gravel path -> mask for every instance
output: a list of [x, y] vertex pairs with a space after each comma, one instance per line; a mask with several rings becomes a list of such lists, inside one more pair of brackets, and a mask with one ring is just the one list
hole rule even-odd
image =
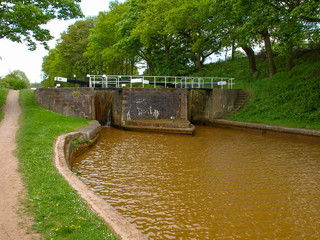
[[5, 116], [0, 125], [0, 240], [21, 240], [38, 239], [40, 236], [33, 234], [27, 234], [27, 228], [31, 225], [27, 218], [17, 213], [17, 212], [21, 206], [19, 200], [24, 190], [20, 175], [17, 171], [18, 167], [18, 160], [13, 153], [16, 148], [15, 137], [19, 127], [18, 123], [18, 119], [21, 111], [18, 100], [19, 98], [19, 91], [10, 90], [7, 96], [6, 104], [3, 109]]

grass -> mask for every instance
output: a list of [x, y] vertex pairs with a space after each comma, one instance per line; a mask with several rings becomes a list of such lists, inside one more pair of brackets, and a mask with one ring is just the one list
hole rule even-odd
[[250, 87], [254, 93], [254, 97], [251, 104], [229, 119], [234, 120], [246, 121], [295, 127], [316, 129], [320, 129], [320, 82], [319, 78], [320, 72], [320, 62], [305, 64], [296, 66], [289, 72], [280, 72], [270, 79], [265, 79], [257, 80], [255, 84]]
[[88, 120], [64, 116], [50, 111], [38, 106], [35, 101], [32, 90], [22, 90], [20, 93], [20, 104], [22, 109], [22, 113], [20, 119], [20, 128], [17, 135], [18, 151], [18, 156], [20, 163], [19, 170], [22, 174], [28, 193], [26, 201], [26, 205], [35, 219], [35, 231], [43, 235], [44, 239], [98, 239], [117, 239], [111, 232], [102, 220], [93, 213], [82, 199], [69, 185], [57, 171], [53, 164], [53, 145], [54, 141], [57, 136], [74, 130], [88, 124]]
[[284, 64], [285, 60], [283, 56], [278, 56], [274, 58], [279, 72], [271, 78], [268, 78], [268, 71], [266, 59], [261, 58], [257, 58], [257, 67], [260, 72], [256, 77], [249, 75], [248, 60], [245, 58], [232, 61], [220, 62], [206, 65], [204, 71], [199, 73], [199, 76], [208, 76], [231, 77], [235, 78], [235, 88], [247, 89], [251, 95], [251, 100], [250, 104], [234, 115], [228, 118], [231, 120], [261, 123], [294, 127], [316, 129], [320, 129], [320, 48], [313, 51], [299, 51], [296, 55], [296, 66], [289, 72], [284, 71], [285, 66]]
[[7, 94], [9, 90], [5, 88], [0, 88], [0, 122], [2, 121], [4, 117], [4, 112], [3, 114], [2, 107], [5, 105]]

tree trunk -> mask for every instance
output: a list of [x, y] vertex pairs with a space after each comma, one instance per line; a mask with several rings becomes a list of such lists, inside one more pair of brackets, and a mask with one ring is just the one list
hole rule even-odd
[[235, 41], [233, 39], [232, 44], [232, 52], [231, 59], [232, 61], [235, 60], [235, 53], [236, 49], [235, 45]]
[[270, 78], [275, 75], [277, 71], [276, 68], [273, 57], [273, 54], [271, 45], [270, 36], [268, 32], [268, 29], [264, 29], [262, 33], [263, 38], [264, 40], [267, 57], [269, 70], [269, 76]]
[[133, 57], [130, 61], [130, 67], [131, 65], [130, 70], [130, 75], [134, 75], [133, 72], [134, 72], [134, 68], [135, 62]]
[[154, 67], [152, 61], [148, 61], [147, 59], [148, 71], [148, 75], [153, 76], [154, 72]]
[[201, 61], [201, 55], [194, 52], [192, 52], [191, 59], [193, 62], [197, 71], [202, 71], [203, 69], [203, 61]]
[[286, 48], [286, 69], [284, 69], [288, 72], [292, 69], [294, 65], [293, 58], [293, 49], [292, 44], [289, 43]]
[[197, 69], [199, 72], [203, 70], [203, 62], [201, 60], [201, 56], [200, 53], [197, 57], [196, 64]]
[[245, 52], [248, 58], [249, 64], [250, 74], [253, 75], [257, 72], [255, 56], [254, 52], [252, 48], [248, 46], [242, 46], [242, 48]]
[[123, 75], [124, 69], [124, 61], [122, 57], [120, 61], [122, 62], [118, 65], [120, 65], [120, 75]]
[[125, 74], [128, 75], [128, 62], [129, 62], [127, 57], [125, 57]]
[[170, 46], [166, 45], [165, 48], [165, 60], [168, 62], [170, 58]]

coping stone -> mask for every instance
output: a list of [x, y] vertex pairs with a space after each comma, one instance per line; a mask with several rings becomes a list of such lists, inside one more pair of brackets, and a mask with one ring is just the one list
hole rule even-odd
[[[67, 159], [65, 150], [69, 148], [64, 145], [70, 144], [70, 139], [81, 136], [84, 139], [91, 139], [97, 135], [100, 132], [101, 126], [98, 121], [91, 121], [90, 125], [82, 128], [74, 132], [68, 133], [57, 137], [54, 144], [53, 154], [53, 158], [54, 164], [59, 172], [67, 181], [70, 185], [87, 203], [94, 212], [105, 221], [106, 224], [112, 229], [114, 234], [124, 240], [146, 240], [147, 236], [141, 233], [134, 225], [129, 223], [127, 219], [125, 218], [116, 210], [102, 198], [89, 189], [87, 185], [80, 180], [71, 170]], [[67, 154], [69, 158], [71, 154]]]

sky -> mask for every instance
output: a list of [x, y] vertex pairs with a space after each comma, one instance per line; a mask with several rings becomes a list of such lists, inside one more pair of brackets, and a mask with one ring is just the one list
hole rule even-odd
[[[38, 44], [37, 50], [33, 51], [29, 51], [27, 46], [22, 43], [14, 43], [9, 40], [5, 39], [0, 39], [0, 76], [4, 77], [6, 75], [10, 72], [16, 70], [20, 70], [26, 73], [28, 78], [31, 83], [40, 83], [42, 80], [42, 73], [41, 69], [43, 57], [47, 55], [48, 53], [41, 44]], [[110, 0], [83, 0], [80, 4], [83, 12], [86, 17], [91, 16], [97, 16], [100, 11], [107, 11], [108, 9]], [[68, 26], [74, 23], [76, 20], [61, 21], [57, 20], [51, 20], [47, 25], [47, 27], [55, 38], [49, 42], [49, 47], [54, 48], [57, 39], [59, 39], [61, 33], [67, 30]]]

